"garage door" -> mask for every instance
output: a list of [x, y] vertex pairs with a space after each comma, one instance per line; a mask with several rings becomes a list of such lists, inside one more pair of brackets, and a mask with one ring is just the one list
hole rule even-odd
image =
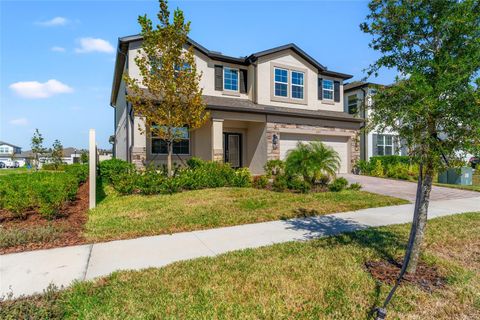
[[341, 160], [341, 164], [339, 169], [339, 173], [348, 173], [348, 164], [349, 160], [348, 153], [348, 138], [346, 137], [329, 136], [311, 135], [300, 134], [284, 133], [280, 133], [280, 159], [284, 160], [288, 151], [295, 148], [298, 142], [302, 142], [307, 143], [311, 141], [321, 141], [326, 145], [334, 149], [339, 155]]

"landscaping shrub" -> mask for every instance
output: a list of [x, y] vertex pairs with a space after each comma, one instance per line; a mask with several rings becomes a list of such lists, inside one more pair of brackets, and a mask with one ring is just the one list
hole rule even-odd
[[295, 149], [289, 151], [285, 161], [285, 172], [290, 176], [302, 176], [304, 181], [314, 184], [323, 175], [335, 176], [336, 173], [340, 165], [340, 158], [337, 152], [331, 148], [318, 141], [314, 141], [307, 144], [299, 142]]
[[281, 175], [285, 173], [285, 163], [281, 160], [277, 159], [275, 160], [270, 160], [265, 164], [264, 168], [267, 178], [270, 178], [277, 175]]
[[67, 166], [67, 164], [50, 163], [47, 163], [43, 164], [41, 169], [47, 171], [64, 171]]
[[409, 165], [407, 164], [401, 163], [397, 163], [392, 165], [388, 165], [386, 171], [385, 175], [388, 177], [397, 179], [408, 180], [410, 176], [409, 175]]
[[99, 166], [100, 176], [103, 180], [109, 183], [113, 182], [115, 176], [124, 174], [134, 170], [134, 165], [123, 160], [117, 159], [111, 159], [100, 162]]
[[125, 195], [132, 194], [137, 188], [137, 182], [139, 175], [136, 171], [130, 170], [132, 171], [127, 171], [112, 175], [111, 180], [112, 185], [115, 190], [120, 194]]
[[370, 175], [373, 168], [372, 162], [367, 161], [363, 160], [359, 160], [356, 164], [355, 167], [359, 174], [366, 175]]
[[88, 165], [86, 164], [70, 164], [72, 165], [65, 166], [64, 171], [76, 177], [78, 183], [85, 183], [88, 177]]
[[328, 175], [324, 174], [322, 175], [321, 175], [317, 182], [318, 182], [318, 184], [322, 186], [326, 186], [330, 183], [331, 179], [332, 178]]
[[312, 185], [308, 182], [299, 177], [292, 177], [294, 178], [287, 179], [287, 183], [288, 189], [298, 191], [302, 193], [306, 193], [310, 191], [312, 187]]
[[[162, 174], [153, 169], [149, 169], [142, 173], [130, 173], [137, 175], [133, 182], [135, 188], [141, 193], [146, 195], [166, 193], [165, 186], [165, 181], [167, 178]], [[123, 185], [122, 188], [126, 188]]]
[[375, 164], [371, 172], [371, 175], [378, 177], [383, 177], [384, 175], [384, 168], [381, 161], [380, 160], [376, 160]]
[[260, 175], [258, 176], [254, 176], [253, 179], [253, 185], [255, 188], [262, 189], [266, 188], [269, 182], [268, 178], [264, 175]]
[[334, 192], [338, 192], [343, 190], [348, 186], [348, 182], [345, 178], [341, 177], [339, 178], [337, 178], [328, 186], [330, 191]]
[[77, 192], [79, 183], [76, 176], [72, 174], [64, 172], [35, 172], [30, 174], [13, 174], [0, 177], [0, 208], [12, 212], [15, 216], [20, 217], [24, 215], [26, 211], [35, 209], [47, 218], [53, 218], [59, 214], [60, 209], [66, 201], [74, 200]]
[[288, 183], [287, 178], [285, 175], [276, 175], [273, 181], [272, 186], [272, 190], [276, 191], [277, 192], [281, 192], [285, 191], [288, 187]]
[[390, 155], [386, 155], [384, 156], [374, 156], [370, 158], [370, 162], [374, 164], [378, 161], [377, 160], [381, 162], [382, 166], [385, 168], [389, 166], [399, 164], [399, 163], [403, 164], [408, 165], [412, 163], [412, 159], [408, 156]]
[[362, 185], [358, 183], [352, 183], [348, 188], [349, 190], [358, 191], [362, 188]]
[[193, 157], [187, 160], [187, 166], [191, 169], [196, 169], [204, 165], [205, 161], [201, 159], [196, 157]]
[[242, 168], [235, 170], [234, 174], [233, 179], [230, 183], [231, 186], [236, 187], [250, 187], [252, 184], [252, 177], [250, 172], [248, 168]]

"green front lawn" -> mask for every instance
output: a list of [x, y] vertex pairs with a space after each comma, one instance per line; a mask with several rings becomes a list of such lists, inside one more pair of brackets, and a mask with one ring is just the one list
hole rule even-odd
[[[163, 268], [132, 272], [119, 272], [93, 282], [78, 283], [65, 291], [0, 306], [0, 319], [34, 318], [99, 319], [367, 319], [371, 308], [381, 303], [391, 287], [374, 280], [365, 268], [366, 261], [401, 257], [408, 238], [409, 224], [366, 230], [334, 237], [304, 242], [292, 242], [260, 248], [233, 252], [212, 258], [205, 258], [175, 263]], [[480, 319], [480, 262], [477, 255], [480, 250], [480, 212], [434, 219], [428, 223], [424, 261], [437, 267], [441, 275], [446, 278], [446, 286], [431, 293], [410, 284], [402, 284], [390, 305], [388, 319]]]
[[404, 204], [409, 201], [360, 191], [349, 191], [302, 194], [285, 192], [281, 193], [265, 190], [249, 188], [218, 188], [183, 192], [171, 195], [141, 196], [143, 195], [117, 196], [112, 192], [107, 190], [108, 195], [102, 200], [96, 209], [90, 211], [85, 230], [85, 237], [91, 241], [100, 241], [204, 229], [291, 218], [301, 216], [308, 216], [361, 209], [365, 208]]

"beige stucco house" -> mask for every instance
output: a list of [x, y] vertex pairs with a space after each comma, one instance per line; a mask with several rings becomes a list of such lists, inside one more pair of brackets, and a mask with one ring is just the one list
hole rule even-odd
[[[227, 56], [207, 49], [190, 39], [189, 43], [194, 49], [197, 67], [204, 73], [200, 83], [211, 119], [201, 128], [196, 130], [184, 130], [184, 139], [174, 144], [174, 161], [180, 163], [193, 156], [208, 160], [227, 161], [235, 167], [247, 167], [255, 174], [261, 174], [267, 160], [284, 158], [289, 150], [295, 147], [298, 141], [319, 140], [335, 149], [341, 157], [340, 172], [350, 172], [360, 153], [358, 136], [363, 120], [344, 112], [343, 93], [343, 80], [350, 79], [350, 75], [329, 70], [294, 44], [289, 44], [239, 58]], [[161, 140], [141, 133], [139, 129], [145, 125], [141, 118], [133, 116], [132, 107], [126, 100], [127, 91], [121, 77], [125, 73], [138, 78], [139, 72], [134, 60], [140, 49], [142, 38], [138, 35], [119, 38], [111, 99], [111, 105], [115, 111], [114, 156], [142, 166], [151, 163], [163, 163], [166, 159], [166, 144]]]

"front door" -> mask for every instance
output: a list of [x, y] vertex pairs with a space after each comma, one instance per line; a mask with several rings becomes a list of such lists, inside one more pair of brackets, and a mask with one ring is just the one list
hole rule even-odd
[[231, 164], [232, 168], [238, 168], [242, 166], [241, 155], [241, 134], [237, 133], [224, 133], [224, 161]]

